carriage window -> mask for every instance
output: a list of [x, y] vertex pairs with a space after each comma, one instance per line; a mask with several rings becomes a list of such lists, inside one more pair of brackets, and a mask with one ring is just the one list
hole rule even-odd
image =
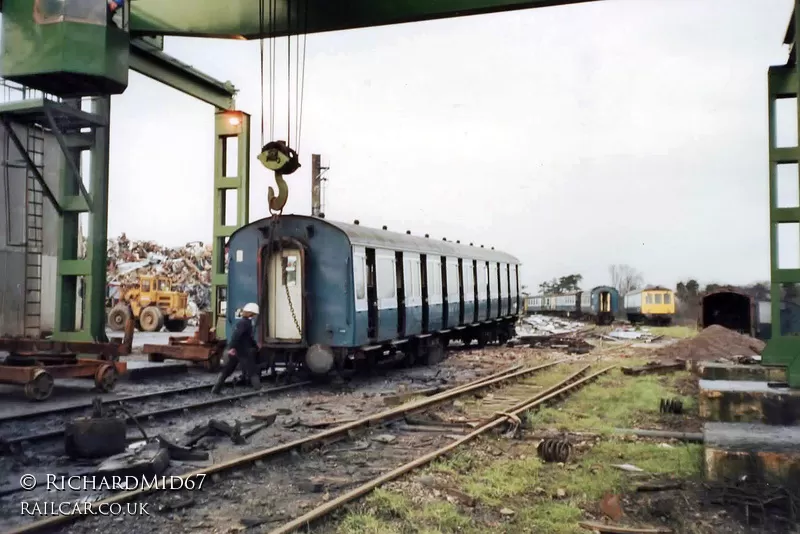
[[646, 295], [646, 304], [651, 304], [653, 303], [653, 299], [651, 294], [647, 294], [649, 295]]
[[141, 291], [146, 292], [150, 292], [151, 288], [150, 280], [145, 280], [141, 282]]
[[459, 284], [458, 279], [457, 264], [449, 263], [447, 265], [447, 274], [448, 296], [452, 298], [458, 296], [458, 286]]
[[290, 287], [296, 286], [297, 281], [297, 256], [293, 255], [283, 257], [283, 285]]
[[411, 293], [413, 297], [421, 297], [420, 270], [420, 263], [414, 260], [411, 264]]
[[441, 272], [439, 269], [433, 268], [431, 272], [433, 276], [433, 295], [437, 297], [442, 296], [442, 287]]
[[667, 305], [671, 304], [671, 295], [668, 293], [664, 295], [664, 304], [668, 304]]
[[655, 294], [655, 304], [662, 304], [662, 294]]
[[161, 291], [165, 291], [165, 292], [170, 290], [169, 283], [167, 280], [159, 280], [158, 283], [158, 290]]
[[362, 300], [366, 298], [365, 283], [365, 261], [364, 257], [354, 256], [354, 281], [356, 296], [356, 300]]
[[396, 297], [395, 274], [394, 259], [382, 258], [377, 261], [378, 295], [380, 299], [392, 299]]

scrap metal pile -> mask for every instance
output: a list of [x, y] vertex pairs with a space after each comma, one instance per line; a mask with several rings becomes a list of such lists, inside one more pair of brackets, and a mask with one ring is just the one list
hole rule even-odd
[[152, 241], [130, 241], [124, 233], [120, 237], [108, 240], [108, 256], [107, 283], [134, 284], [140, 275], [163, 275], [168, 277], [174, 290], [187, 292], [190, 300], [196, 307], [199, 312], [210, 309], [210, 289], [212, 258], [212, 244], [205, 245], [201, 242], [191, 242], [182, 247], [172, 248], [162, 246]]
[[567, 319], [536, 315], [524, 317], [516, 327], [517, 336], [509, 344], [513, 346], [526, 344], [532, 348], [546, 348], [560, 349], [573, 354], [583, 354], [592, 350], [593, 346], [585, 341], [585, 336], [595, 328], [591, 325]]

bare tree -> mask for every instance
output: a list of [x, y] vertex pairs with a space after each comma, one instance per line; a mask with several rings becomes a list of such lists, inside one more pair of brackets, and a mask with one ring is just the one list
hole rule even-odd
[[643, 286], [643, 277], [639, 272], [630, 266], [625, 264], [619, 265], [611, 265], [609, 268], [611, 279], [611, 285], [617, 289], [621, 296], [622, 296]]

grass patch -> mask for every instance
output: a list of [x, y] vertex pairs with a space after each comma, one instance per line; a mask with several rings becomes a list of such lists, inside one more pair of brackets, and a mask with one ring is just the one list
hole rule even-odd
[[[633, 485], [649, 478], [674, 477], [697, 480], [702, 472], [702, 445], [673, 444], [669, 446], [647, 440], [629, 441], [611, 431], [615, 428], [654, 427], [666, 417], [673, 421], [679, 416], [665, 416], [659, 413], [659, 399], [679, 397], [689, 411], [695, 404], [694, 399], [676, 395], [678, 384], [686, 381], [690, 375], [686, 371], [662, 375], [625, 376], [617, 367], [572, 395], [566, 403], [527, 415], [527, 421], [532, 428], [598, 432], [606, 435], [591, 446], [577, 449], [574, 458], [565, 465], [543, 463], [536, 454], [536, 441], [521, 440], [512, 442], [500, 437], [485, 437], [431, 464], [425, 474], [476, 499], [474, 507], [466, 507], [462, 501], [448, 500], [446, 491], [437, 493], [427, 486], [401, 484], [397, 490], [378, 489], [351, 510], [337, 528], [338, 534], [512, 533], [527, 532], [566, 534], [585, 532], [577, 525], [607, 492], [624, 493], [633, 491]], [[557, 366], [536, 375], [534, 381], [545, 388], [581, 368], [584, 363]], [[612, 466], [627, 463], [641, 468], [645, 473], [630, 473]], [[623, 359], [623, 366], [637, 366], [646, 363], [646, 358]], [[497, 449], [506, 450], [509, 454], [494, 456]], [[592, 365], [594, 370], [602, 368], [601, 364]]]
[[382, 520], [370, 513], [352, 512], [347, 514], [339, 525], [337, 531], [338, 534], [399, 534], [403, 532], [393, 525]]
[[532, 490], [539, 485], [539, 478], [538, 473], [542, 464], [537, 457], [532, 457], [516, 461], [498, 462], [471, 474], [461, 481], [463, 490], [471, 496], [479, 499], [487, 504], [494, 506], [499, 506], [510, 497], [522, 495]]
[[367, 505], [377, 513], [386, 518], [390, 519], [394, 518], [399, 519], [405, 518], [409, 513], [411, 509], [411, 503], [405, 496], [400, 493], [384, 490], [386, 489], [378, 488], [371, 493], [367, 499]]
[[588, 533], [585, 529], [580, 528], [576, 523], [582, 519], [583, 514], [580, 508], [571, 504], [548, 500], [537, 502], [535, 506], [529, 506], [520, 511], [519, 517], [515, 522], [515, 526], [511, 531], [523, 529], [528, 532], [555, 534], [569, 534]]
[[683, 339], [695, 337], [698, 333], [697, 327], [691, 326], [674, 326], [658, 327], [652, 326], [654, 327], [648, 327], [651, 333], [655, 335], [661, 335], [672, 338]]
[[475, 531], [471, 528], [472, 519], [461, 512], [457, 506], [449, 502], [435, 499], [416, 505], [404, 495], [396, 491], [378, 488], [368, 496], [358, 510], [349, 512], [336, 530], [338, 534], [385, 534], [413, 532], [415, 533], [456, 532], [462, 533]]
[[415, 511], [410, 518], [413, 523], [420, 524], [428, 531], [433, 532], [462, 532], [469, 531], [472, 521], [469, 517], [461, 513], [457, 507], [449, 502], [441, 501], [433, 501], [424, 505], [421, 510]]
[[[672, 373], [668, 375], [643, 375], [634, 378], [623, 374], [617, 367], [586, 386], [571, 396], [564, 406], [546, 407], [527, 415], [527, 421], [533, 428], [554, 427], [565, 430], [584, 431], [592, 431], [608, 434], [615, 428], [630, 428], [644, 425], [651, 426], [660, 420], [659, 403], [662, 398], [680, 398], [683, 402], [685, 410], [691, 410], [695, 404], [695, 399], [674, 394], [679, 380], [685, 380], [689, 373], [685, 372]], [[626, 365], [638, 365], [640, 362], [626, 361]]]

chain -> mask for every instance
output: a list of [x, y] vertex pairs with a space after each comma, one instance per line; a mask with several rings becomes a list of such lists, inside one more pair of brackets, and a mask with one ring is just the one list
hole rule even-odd
[[293, 320], [298, 332], [302, 338], [302, 333], [294, 308], [290, 294], [288, 289], [288, 285], [285, 285], [285, 290]]
[[[301, 337], [302, 337], [302, 331], [298, 320], [296, 314], [288, 287], [288, 284], [284, 284], [285, 292], [294, 324]], [[273, 212], [272, 228], [270, 232], [270, 242], [277, 229], [278, 220], [283, 210], [277, 212]], [[282, 245], [280, 240], [278, 240], [278, 254], [280, 261], [281, 269], [283, 269], [282, 254]]]

